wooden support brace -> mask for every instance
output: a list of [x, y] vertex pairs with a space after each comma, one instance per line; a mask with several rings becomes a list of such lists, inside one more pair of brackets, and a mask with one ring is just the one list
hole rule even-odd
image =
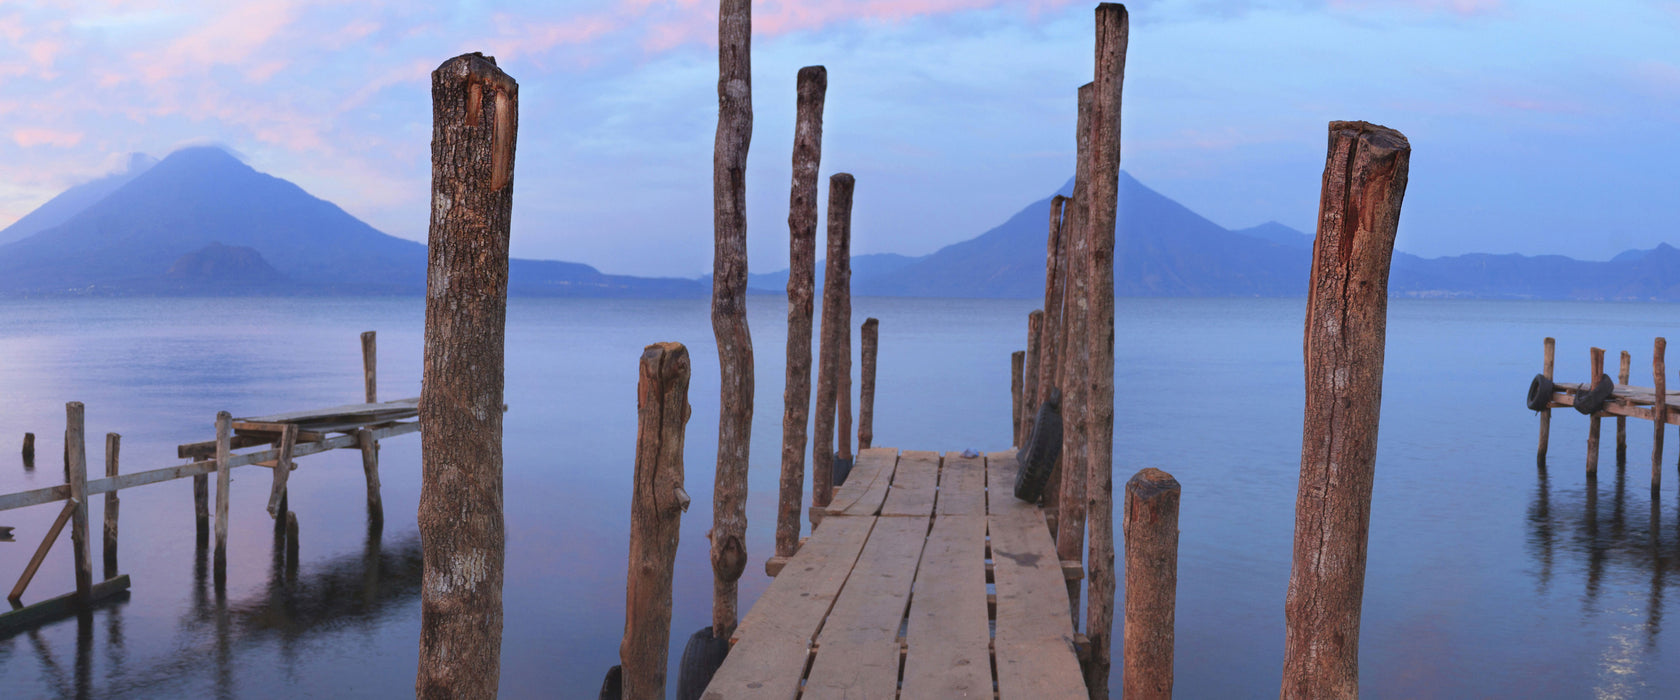
[[298, 431], [296, 424], [283, 424], [279, 446], [279, 455], [272, 470], [273, 474], [271, 493], [267, 509], [271, 516], [278, 520], [282, 518], [287, 511], [285, 504], [289, 474], [295, 467], [293, 463], [293, 457]]
[[18, 602], [55, 542], [79, 505], [75, 498], [67, 501], [24, 570], [8, 597], [14, 603]]

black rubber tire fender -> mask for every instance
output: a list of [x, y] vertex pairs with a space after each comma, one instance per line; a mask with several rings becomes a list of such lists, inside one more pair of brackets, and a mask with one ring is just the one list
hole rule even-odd
[[608, 670], [599, 694], [599, 700], [622, 700], [622, 666], [614, 665]]
[[1614, 383], [1607, 374], [1601, 374], [1591, 389], [1577, 392], [1574, 401], [1574, 406], [1577, 411], [1583, 414], [1590, 415], [1599, 411], [1614, 391]]
[[730, 648], [729, 639], [715, 639], [710, 625], [693, 634], [686, 643], [680, 661], [676, 696], [677, 700], [699, 700], [715, 674], [725, 660]]
[[1537, 372], [1528, 390], [1527, 401], [1528, 408], [1535, 411], [1543, 410], [1549, 407], [1555, 390], [1553, 382], [1543, 374]]
[[1052, 470], [1061, 450], [1063, 426], [1059, 409], [1060, 391], [1052, 388], [1050, 396], [1040, 407], [1036, 415], [1033, 431], [1026, 444], [1018, 453], [1019, 468], [1014, 489], [1014, 497], [1029, 503], [1039, 503]]

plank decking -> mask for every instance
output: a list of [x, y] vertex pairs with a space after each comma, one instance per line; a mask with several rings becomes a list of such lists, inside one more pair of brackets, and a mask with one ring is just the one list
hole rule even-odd
[[972, 698], [1055, 700], [1088, 697], [1079, 666], [1063, 570], [1040, 508], [1012, 498], [1016, 461], [1012, 451], [965, 458], [958, 454], [874, 448], [860, 451], [854, 468], [811, 536], [745, 616], [733, 637], [734, 647], [706, 690], [705, 698], [847, 698], [853, 700]]

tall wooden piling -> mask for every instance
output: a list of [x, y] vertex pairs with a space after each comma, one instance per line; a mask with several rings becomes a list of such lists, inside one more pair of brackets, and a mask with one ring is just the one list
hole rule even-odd
[[[365, 428], [358, 431], [358, 446], [361, 454], [366, 486], [366, 507], [370, 523], [382, 526], [383, 516], [381, 485], [379, 475], [379, 444], [373, 437], [370, 429]], [[364, 368], [364, 395], [367, 403], [377, 403], [377, 379], [376, 364], [377, 356], [375, 331], [367, 331], [360, 334]]]
[[360, 336], [364, 368], [364, 391], [366, 403], [377, 403], [377, 387], [376, 364], [377, 355], [376, 346], [376, 331], [365, 331]]
[[1011, 355], [1011, 372], [1012, 426], [1013, 445], [1018, 447], [1024, 444], [1021, 427], [1023, 392], [1023, 378], [1025, 351], [1014, 351]]
[[193, 489], [197, 544], [201, 548], [207, 546], [210, 532], [209, 497], [209, 474], [201, 474], [193, 477]]
[[31, 432], [26, 432], [24, 436], [21, 453], [22, 459], [26, 468], [33, 468], [33, 464], [35, 453], [35, 435]]
[[[1551, 414], [1551, 409], [1549, 406], [1540, 410], [1539, 445], [1537, 455], [1537, 460], [1541, 466], [1544, 466], [1549, 444], [1549, 426]], [[1554, 375], [1555, 345], [1555, 338], [1547, 337], [1544, 341], [1543, 374], [1547, 380], [1552, 380]]]
[[67, 481], [70, 487], [70, 496], [77, 504], [72, 514], [71, 533], [73, 548], [77, 596], [84, 603], [91, 601], [93, 580], [87, 492], [87, 468], [84, 417], [84, 405], [80, 402], [71, 402], [66, 405], [67, 423], [65, 437]]
[[1124, 522], [1126, 581], [1123, 663], [1123, 697], [1171, 699], [1173, 683], [1178, 522], [1181, 487], [1171, 474], [1148, 467], [1134, 475], [1125, 486]]
[[228, 532], [228, 515], [231, 481], [231, 415], [225, 411], [220, 411], [216, 419], [216, 470], [217, 478], [215, 523], [214, 576], [218, 583], [224, 582], [226, 577], [226, 543]]
[[875, 318], [867, 318], [861, 328], [861, 383], [859, 395], [858, 424], [858, 450], [871, 448], [873, 439], [873, 408], [876, 385], [876, 375], [878, 355], [878, 335], [879, 321]]
[[1362, 122], [1332, 122], [1313, 257], [1304, 346], [1306, 396], [1292, 568], [1286, 603], [1286, 642], [1281, 697], [1286, 698], [1352, 698], [1358, 695], [1358, 643], [1383, 374], [1388, 279], [1395, 235], [1408, 176], [1410, 145], [1399, 131]]
[[1027, 327], [1027, 346], [1024, 364], [1024, 374], [1022, 420], [1023, 442], [1030, 440], [1035, 426], [1037, 413], [1041, 403], [1041, 393], [1037, 382], [1040, 375], [1038, 368], [1043, 358], [1043, 334], [1044, 312], [1040, 308], [1029, 312]]
[[713, 628], [715, 638], [729, 638], [737, 622], [737, 582], [745, 566], [745, 506], [754, 391], [753, 354], [745, 307], [747, 276], [746, 166], [753, 125], [751, 90], [751, 0], [720, 0], [718, 17], [719, 55], [719, 114], [714, 150], [714, 259], [712, 305], [712, 324], [718, 348], [721, 378], [718, 444], [714, 494], [714, 520], [711, 534], [711, 559], [714, 573]]
[[1105, 698], [1108, 684], [1115, 588], [1112, 500], [1112, 454], [1114, 411], [1114, 261], [1119, 169], [1121, 161], [1121, 103], [1130, 22], [1124, 5], [1103, 2], [1096, 10], [1096, 54], [1094, 100], [1091, 118], [1089, 204], [1086, 235], [1089, 253], [1087, 265], [1087, 373], [1076, 380], [1088, 382], [1086, 416], [1087, 523], [1089, 528], [1087, 637], [1091, 640], [1092, 655], [1086, 686]]
[[[1040, 350], [1044, 358], [1038, 363], [1037, 397], [1041, 402], [1061, 387], [1059, 381], [1065, 311], [1063, 301], [1064, 297], [1066, 266], [1066, 246], [1062, 231], [1063, 211], [1067, 197], [1054, 195], [1051, 202], [1047, 238], [1044, 309], [1045, 314], [1041, 330]], [[1043, 488], [1042, 506], [1053, 537], [1059, 515], [1060, 483], [1063, 472], [1059, 455]]]
[[[1626, 432], [1626, 417], [1619, 415], [1616, 419], [1616, 460], [1618, 466], [1625, 465], [1627, 457]], [[1631, 360], [1630, 352], [1624, 350], [1620, 352], [1620, 359], [1618, 379], [1618, 383], [1624, 386], [1628, 384], [1630, 378]]]
[[775, 544], [777, 557], [791, 557], [795, 552], [800, 531], [800, 506], [803, 500], [805, 464], [810, 413], [816, 229], [818, 224], [818, 193], [827, 70], [822, 65], [801, 68], [797, 76], [796, 121], [789, 212], [790, 263], [788, 284], [788, 326], [780, 489]]
[[502, 420], [508, 253], [518, 113], [518, 84], [485, 55], [468, 53], [446, 61], [433, 74], [432, 201], [428, 253], [428, 278], [420, 420], [422, 424], [422, 486], [418, 514], [423, 560], [422, 609], [416, 695], [423, 698], [493, 698], [498, 694], [504, 553]]
[[[1589, 427], [1587, 447], [1586, 471], [1589, 476], [1596, 476], [1599, 453], [1601, 426], [1601, 413], [1595, 412], [1589, 417]], [[1605, 349], [1594, 347], [1590, 349], [1590, 372], [1587, 384], [1589, 388], [1596, 385], [1603, 372]]]
[[625, 699], [660, 700], [664, 699], [672, 604], [672, 584], [680, 531], [680, 519], [690, 500], [684, 489], [683, 449], [686, 423], [691, 412], [687, 399], [691, 365], [686, 348], [678, 343], [657, 343], [646, 347], [641, 357], [637, 392], [638, 424], [633, 482], [624, 635], [620, 649], [623, 695]]
[[[117, 489], [106, 491], [104, 500], [102, 557], [103, 561], [103, 579], [111, 579], [117, 575], [118, 565], [118, 541], [120, 502]], [[106, 437], [105, 454], [105, 476], [110, 479], [119, 475], [120, 434], [108, 433]]]
[[[1078, 380], [1086, 375], [1089, 295], [1087, 271], [1089, 251], [1085, 213], [1088, 206], [1091, 113], [1094, 107], [1094, 84], [1089, 83], [1077, 89], [1078, 115], [1076, 131], [1076, 166], [1074, 196], [1065, 208], [1063, 235], [1067, 242], [1068, 268], [1064, 296], [1063, 349], [1062, 366], [1059, 370], [1063, 385], [1062, 410], [1064, 428], [1060, 461], [1064, 465], [1056, 537], [1059, 558], [1064, 561], [1083, 562], [1085, 554], [1087, 480], [1085, 431], [1086, 383]], [[1081, 582], [1070, 579], [1067, 583], [1072, 618], [1076, 625], [1080, 617]]]
[[1661, 466], [1665, 427], [1667, 423], [1666, 384], [1666, 339], [1658, 336], [1654, 341], [1652, 370], [1653, 374], [1654, 398], [1653, 417], [1654, 429], [1651, 462], [1651, 486], [1654, 491], [1661, 486]]
[[825, 268], [819, 354], [818, 382], [813, 425], [813, 472], [811, 521], [814, 526], [820, 519], [820, 510], [831, 502], [833, 491], [833, 470], [840, 342], [839, 324], [840, 286], [836, 279], [849, 275], [849, 262], [850, 222], [855, 178], [848, 173], [837, 173], [830, 177], [827, 219], [827, 260]]

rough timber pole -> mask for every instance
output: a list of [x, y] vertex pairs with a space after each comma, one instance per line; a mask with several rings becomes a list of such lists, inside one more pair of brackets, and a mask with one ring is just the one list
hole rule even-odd
[[[1626, 417], [1618, 416], [1616, 420], [1616, 461], [1619, 466], [1625, 464], [1627, 455], [1626, 434]], [[1618, 379], [1618, 383], [1624, 386], [1628, 384], [1630, 378], [1631, 360], [1630, 352], [1624, 350], [1620, 352], [1620, 359]]]
[[377, 356], [375, 331], [367, 331], [360, 334], [364, 366], [364, 391], [366, 403], [377, 403], [377, 391], [376, 360]]
[[666, 675], [672, 605], [672, 583], [680, 530], [680, 517], [691, 501], [684, 490], [683, 447], [690, 409], [687, 399], [690, 365], [687, 349], [679, 343], [659, 343], [647, 346], [640, 360], [638, 391], [638, 425], [632, 500], [625, 631], [620, 650], [624, 699], [663, 700], [666, 696]]
[[33, 464], [35, 453], [35, 446], [34, 448], [35, 436], [33, 432], [25, 432], [22, 448], [22, 458], [26, 469], [33, 468]]
[[[120, 509], [120, 502], [117, 489], [105, 493], [102, 554], [103, 558], [103, 579], [109, 579], [117, 576], [118, 562], [118, 521]], [[120, 435], [116, 433], [108, 433], [106, 437], [105, 460], [105, 476], [109, 478], [118, 476], [119, 470]]]
[[[1040, 397], [1048, 397], [1052, 390], [1060, 388], [1059, 369], [1063, 352], [1061, 328], [1065, 319], [1064, 302], [1066, 251], [1061, 225], [1066, 198], [1057, 194], [1051, 201], [1047, 241], [1046, 280], [1043, 324], [1041, 330], [1040, 351], [1043, 357], [1038, 363], [1037, 391]], [[1061, 472], [1061, 461], [1059, 455], [1045, 483], [1042, 499], [1042, 506], [1054, 537], [1060, 512], [1059, 508]]]
[[77, 503], [72, 515], [71, 529], [77, 596], [83, 603], [90, 602], [93, 582], [87, 494], [87, 469], [84, 418], [84, 405], [80, 402], [71, 402], [66, 405], [67, 413], [67, 426], [65, 434], [66, 466], [71, 498]]
[[1024, 364], [1022, 429], [1023, 444], [1030, 439], [1035, 426], [1037, 413], [1043, 392], [1039, 391], [1037, 381], [1040, 374], [1038, 368], [1043, 359], [1043, 333], [1044, 313], [1040, 308], [1029, 312], [1027, 327], [1027, 345]]
[[1176, 577], [1180, 485], [1169, 473], [1148, 467], [1134, 475], [1125, 486], [1124, 524], [1126, 580], [1123, 664], [1123, 698], [1168, 699], [1172, 697]]
[[[378, 457], [379, 445], [372, 437], [371, 430], [365, 428], [358, 432], [358, 446], [361, 453], [366, 485], [366, 499], [368, 516], [372, 524], [383, 525], [383, 511]], [[377, 385], [376, 362], [377, 356], [375, 331], [366, 331], [361, 334], [361, 340], [364, 364], [364, 390], [366, 403], [377, 403]]]
[[[1586, 471], [1589, 476], [1596, 476], [1599, 453], [1601, 426], [1601, 414], [1595, 413], [1589, 417], [1589, 426], [1586, 463]], [[1595, 386], [1598, 380], [1603, 374], [1603, 368], [1605, 349], [1594, 347], [1590, 349], [1590, 377], [1586, 385], [1590, 387]]]
[[[1085, 224], [1089, 178], [1090, 115], [1093, 107], [1094, 84], [1087, 84], [1078, 89], [1077, 150], [1074, 197], [1066, 208], [1062, 234], [1066, 237], [1069, 264], [1064, 305], [1062, 368], [1058, 371], [1063, 379], [1063, 444], [1060, 457], [1061, 464], [1074, 466], [1063, 470], [1056, 539], [1059, 559], [1083, 563], [1086, 525], [1086, 469], [1085, 423], [1085, 382], [1067, 380], [1085, 376], [1087, 363], [1086, 319], [1089, 303], [1085, 268], [1089, 255]], [[1067, 586], [1070, 599], [1070, 611], [1076, 625], [1080, 616], [1081, 582], [1069, 579]]]
[[821, 518], [820, 513], [832, 500], [838, 356], [839, 348], [838, 309], [841, 303], [836, 279], [850, 273], [839, 265], [842, 258], [849, 259], [850, 220], [855, 179], [848, 173], [838, 173], [831, 176], [827, 217], [827, 255], [820, 336], [818, 382], [813, 425], [813, 480], [811, 521], [814, 527]]
[[861, 383], [859, 397], [858, 426], [858, 446], [859, 450], [871, 448], [873, 439], [873, 407], [876, 383], [876, 375], [878, 355], [878, 319], [868, 317], [861, 327]]
[[220, 411], [216, 419], [216, 471], [217, 477], [215, 527], [215, 544], [213, 564], [214, 577], [218, 585], [226, 581], [226, 544], [228, 533], [228, 519], [231, 482], [231, 415], [225, 411]]
[[1393, 245], [1407, 181], [1410, 145], [1398, 131], [1361, 122], [1331, 122], [1307, 308], [1304, 344], [1306, 398], [1292, 568], [1286, 603], [1286, 642], [1281, 697], [1286, 698], [1352, 698], [1358, 695], [1358, 642], [1383, 373], [1387, 291]]
[[1087, 382], [1086, 408], [1087, 514], [1089, 531], [1087, 635], [1093, 647], [1086, 684], [1094, 696], [1106, 697], [1111, 659], [1113, 610], [1115, 591], [1112, 485], [1112, 453], [1114, 410], [1114, 259], [1119, 165], [1121, 160], [1121, 99], [1129, 31], [1128, 13], [1123, 5], [1105, 2], [1096, 9], [1096, 62], [1089, 159], [1091, 171], [1087, 212], [1088, 280], [1087, 372], [1076, 380]]
[[[1549, 444], [1549, 426], [1552, 409], [1548, 406], [1540, 411], [1539, 445], [1537, 455], [1537, 460], [1540, 465], [1544, 466]], [[1555, 339], [1547, 336], [1544, 341], [1543, 375], [1549, 380], [1553, 379], [1555, 352]]]
[[[841, 272], [837, 285], [841, 301], [836, 309], [838, 321], [835, 327], [839, 330], [836, 375], [836, 461], [845, 465], [846, 470], [841, 475], [842, 480], [849, 471], [853, 457], [852, 444], [853, 415], [852, 394], [852, 347], [850, 278], [849, 239], [845, 256], [841, 260]], [[836, 282], [834, 277], [825, 279], [825, 285]]]
[[518, 84], [498, 68], [493, 58], [474, 53], [451, 58], [433, 72], [432, 211], [429, 230], [427, 299], [421, 403], [423, 478], [418, 517], [423, 559], [421, 631], [416, 693], [422, 698], [492, 698], [497, 695], [503, 614], [502, 597], [504, 554], [502, 418], [508, 257], [518, 105]]
[[816, 228], [818, 223], [818, 195], [822, 134], [822, 120], [826, 89], [826, 69], [821, 66], [807, 66], [798, 71], [795, 139], [792, 160], [792, 179], [789, 210], [790, 262], [788, 285], [788, 325], [781, 474], [775, 546], [778, 557], [790, 557], [795, 553], [800, 529], [800, 506], [802, 502], [810, 412]]
[[1653, 437], [1651, 486], [1653, 490], [1661, 486], [1661, 463], [1665, 428], [1667, 421], [1666, 386], [1666, 369], [1665, 365], [1666, 339], [1659, 337], [1654, 340], [1653, 361], [1654, 402], [1653, 413], [1654, 433]]
[[1023, 378], [1025, 351], [1014, 351], [1011, 355], [1011, 380], [1012, 418], [1011, 422], [1013, 445], [1017, 447], [1022, 446], [1024, 441], [1021, 432], [1021, 427], [1023, 392]]
[[721, 378], [718, 444], [714, 492], [714, 522], [711, 534], [711, 560], [714, 574], [713, 631], [715, 638], [729, 638], [737, 622], [737, 582], [746, 564], [745, 536], [748, 463], [754, 392], [753, 355], [745, 308], [747, 274], [746, 165], [753, 125], [751, 90], [751, 0], [721, 0], [719, 8], [719, 116], [714, 149], [714, 258], [712, 322], [719, 355]]

